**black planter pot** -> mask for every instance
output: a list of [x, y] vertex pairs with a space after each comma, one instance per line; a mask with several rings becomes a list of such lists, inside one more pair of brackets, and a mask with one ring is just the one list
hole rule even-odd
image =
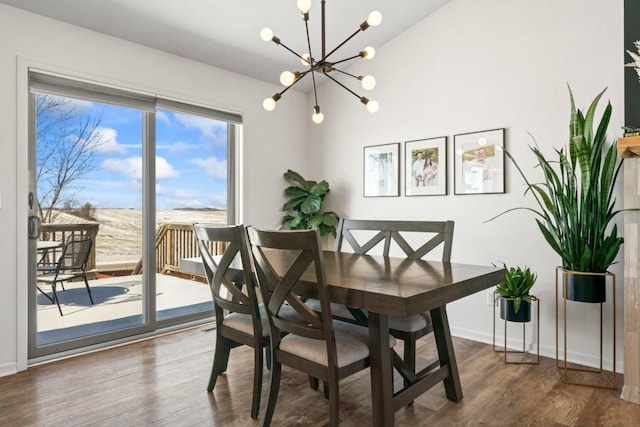
[[566, 284], [566, 293], [565, 297], [567, 300], [591, 303], [604, 303], [606, 300], [606, 276], [593, 274], [573, 274], [567, 271], [565, 276]]
[[[501, 319], [513, 322], [529, 322], [531, 319], [531, 303], [522, 300], [517, 314], [514, 309], [514, 300], [510, 299], [500, 298], [500, 317]], [[506, 320], [505, 317], [505, 303], [506, 305]]]

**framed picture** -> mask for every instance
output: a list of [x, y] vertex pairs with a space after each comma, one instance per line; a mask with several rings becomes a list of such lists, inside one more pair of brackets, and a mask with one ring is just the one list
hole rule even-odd
[[447, 137], [439, 137], [427, 139], [407, 141], [405, 143], [405, 196], [447, 195]]
[[399, 196], [399, 159], [400, 143], [394, 143], [390, 144], [364, 147], [364, 197], [374, 197]]
[[454, 135], [454, 153], [455, 157], [454, 164], [454, 194], [488, 194], [505, 192], [504, 165], [505, 161], [504, 146], [504, 140], [505, 128]]

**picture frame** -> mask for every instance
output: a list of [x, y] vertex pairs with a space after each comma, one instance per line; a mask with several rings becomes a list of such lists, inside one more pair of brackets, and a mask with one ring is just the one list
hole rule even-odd
[[454, 135], [454, 195], [505, 193], [505, 155], [504, 151], [505, 137], [505, 128], [494, 129]]
[[422, 196], [443, 195], [447, 195], [447, 136], [407, 141], [405, 143], [405, 196]]
[[364, 147], [363, 170], [364, 180], [364, 197], [395, 197], [399, 196], [399, 176], [400, 154], [400, 143], [391, 143], [382, 145], [368, 146]]

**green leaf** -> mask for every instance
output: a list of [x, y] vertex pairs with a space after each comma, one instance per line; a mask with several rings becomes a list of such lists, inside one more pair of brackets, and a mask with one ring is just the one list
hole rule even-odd
[[301, 206], [307, 198], [307, 196], [305, 195], [303, 196], [288, 200], [283, 206], [282, 210], [286, 212], [286, 211], [295, 210], [299, 210]]
[[319, 196], [325, 195], [329, 190], [329, 184], [324, 180], [314, 185], [309, 191], [310, 193], [315, 194]]
[[288, 198], [292, 198], [305, 197], [310, 193], [302, 188], [294, 186], [291, 186], [286, 189], [285, 190], [285, 194]]
[[320, 197], [314, 194], [310, 194], [309, 196], [305, 198], [300, 207], [301, 212], [305, 214], [312, 214], [318, 212], [320, 209], [322, 201]]

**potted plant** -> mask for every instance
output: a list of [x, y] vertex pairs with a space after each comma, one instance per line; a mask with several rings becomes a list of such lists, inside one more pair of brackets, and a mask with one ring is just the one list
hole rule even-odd
[[593, 128], [596, 108], [604, 90], [595, 97], [585, 114], [575, 107], [573, 95], [569, 87], [571, 107], [569, 146], [556, 150], [553, 158], [546, 158], [536, 145], [530, 147], [537, 161], [536, 166], [543, 172], [543, 182], [537, 183], [529, 180], [510, 153], [505, 152], [523, 178], [527, 187], [525, 194], [530, 193], [535, 199], [540, 209], [520, 208], [511, 209], [503, 213], [518, 209], [529, 209], [537, 215], [536, 221], [545, 239], [562, 260], [567, 289], [566, 299], [587, 302], [605, 302], [605, 272], [614, 261], [623, 242], [623, 238], [619, 236], [616, 224], [611, 225], [614, 217], [622, 211], [614, 209], [615, 201], [614, 193], [615, 185], [622, 162], [618, 160], [615, 143], [607, 145], [606, 132], [611, 115], [612, 108], [610, 103], [606, 106], [595, 132]]
[[330, 192], [329, 184], [324, 180], [319, 182], [306, 180], [299, 173], [289, 169], [284, 175], [285, 179], [292, 183], [285, 191], [287, 200], [283, 206], [282, 210], [287, 213], [282, 219], [282, 226], [293, 230], [300, 229], [318, 229], [322, 237], [329, 234], [336, 237], [336, 228], [339, 218], [334, 211], [321, 212], [322, 204], [326, 195]]
[[531, 319], [531, 300], [530, 291], [536, 280], [537, 276], [528, 267], [524, 269], [518, 266], [512, 267], [508, 267], [503, 264], [505, 268], [505, 280], [496, 286], [496, 292], [500, 299], [500, 318], [508, 321], [519, 322], [529, 322]]

